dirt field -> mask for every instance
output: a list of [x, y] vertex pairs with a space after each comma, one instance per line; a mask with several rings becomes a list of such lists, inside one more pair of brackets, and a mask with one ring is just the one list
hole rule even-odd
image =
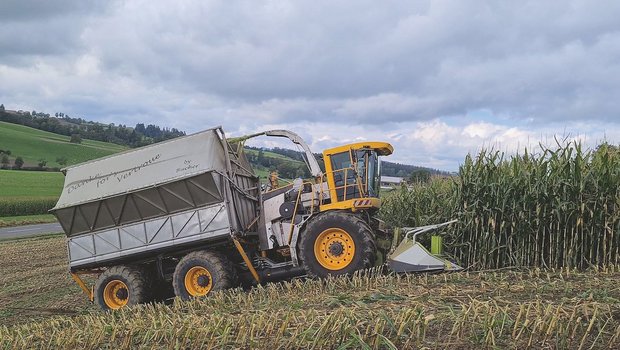
[[250, 291], [233, 290], [189, 303], [147, 305], [112, 313], [103, 313], [93, 307], [67, 273], [64, 236], [0, 242], [0, 348], [150, 348], [164, 346], [168, 348], [418, 348], [509, 348], [614, 349], [620, 346], [620, 270], [614, 267], [583, 272], [569, 271], [511, 270], [431, 275], [409, 275], [399, 276], [369, 273], [351, 278], [340, 278], [323, 281], [309, 280], [267, 285]]
[[78, 314], [94, 308], [71, 278], [68, 272], [66, 249], [63, 235], [53, 235], [44, 237], [9, 241], [0, 241], [0, 325], [8, 325], [27, 322], [59, 314]]

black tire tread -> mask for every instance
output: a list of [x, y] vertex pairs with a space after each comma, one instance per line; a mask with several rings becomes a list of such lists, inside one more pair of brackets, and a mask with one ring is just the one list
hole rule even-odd
[[[324, 223], [331, 221], [351, 224], [356, 228], [356, 232], [349, 232], [349, 234], [359, 234], [361, 241], [361, 263], [353, 267], [353, 271], [343, 274], [349, 274], [354, 271], [373, 267], [376, 259], [376, 245], [372, 234], [372, 230], [366, 222], [357, 215], [344, 211], [330, 211], [323, 213], [312, 219], [305, 229], [299, 244], [300, 256], [307, 274], [310, 277], [327, 277], [313, 269], [314, 253], [310, 254], [307, 250], [308, 246], [313, 247], [314, 243], [313, 234]], [[329, 273], [337, 276], [340, 273]]]
[[108, 310], [102, 295], [103, 289], [110, 279], [119, 279], [124, 281], [129, 289], [130, 298], [127, 304], [129, 306], [147, 302], [149, 299], [149, 286], [150, 280], [144, 270], [138, 267], [123, 265], [117, 265], [106, 269], [98, 278], [94, 286], [95, 296], [95, 301], [103, 310]]
[[185, 275], [181, 276], [180, 270], [181, 272], [183, 266], [193, 259], [199, 259], [210, 262], [212, 265], [211, 271], [212, 275], [220, 276], [219, 281], [215, 281], [212, 291], [216, 291], [231, 288], [238, 285], [238, 276], [234, 264], [223, 254], [218, 252], [205, 250], [191, 252], [184, 256], [179, 262], [174, 272], [172, 285], [173, 285], [175, 295], [180, 297], [185, 300], [190, 299], [184, 296], [187, 294], [184, 285], [184, 281]]

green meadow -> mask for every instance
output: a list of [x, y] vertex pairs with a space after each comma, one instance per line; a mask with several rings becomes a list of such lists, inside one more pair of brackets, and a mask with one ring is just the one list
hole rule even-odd
[[64, 179], [63, 173], [57, 172], [28, 171], [8, 170], [0, 170], [0, 200], [12, 197], [53, 197], [57, 198], [60, 194], [62, 190]]
[[40, 159], [45, 159], [47, 162], [47, 167], [63, 167], [55, 160], [60, 157], [66, 157], [67, 161], [67, 165], [71, 165], [98, 158], [122, 151], [128, 149], [123, 146], [109, 143], [84, 139], [81, 144], [69, 143], [70, 137], [52, 133], [20, 125], [3, 122], [0, 122], [0, 150], [11, 150], [11, 166], [16, 156], [21, 156], [24, 160], [27, 166], [36, 166]]

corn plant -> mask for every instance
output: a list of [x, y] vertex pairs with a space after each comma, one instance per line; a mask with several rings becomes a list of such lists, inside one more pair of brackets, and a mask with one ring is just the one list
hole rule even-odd
[[428, 185], [418, 185], [386, 197], [382, 213], [385, 220], [396, 226], [415, 226], [455, 218], [460, 222], [449, 230], [444, 241], [448, 253], [464, 265], [479, 268], [499, 268], [508, 266], [575, 267], [581, 268], [592, 265], [618, 264], [620, 257], [620, 152], [618, 148], [604, 143], [595, 150], [584, 150], [580, 142], [560, 143], [554, 148], [543, 148], [537, 153], [524, 152], [512, 156], [493, 150], [483, 150], [475, 157], [468, 155], [454, 180], [437, 180]]
[[33, 215], [40, 214], [46, 214], [56, 203], [58, 197], [4, 197], [0, 199], [0, 217], [9, 216]]

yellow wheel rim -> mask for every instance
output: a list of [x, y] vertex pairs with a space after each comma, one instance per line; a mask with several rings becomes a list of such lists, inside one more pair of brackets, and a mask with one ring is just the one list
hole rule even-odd
[[119, 280], [112, 280], [104, 287], [103, 296], [104, 301], [107, 307], [114, 310], [119, 309], [127, 304], [129, 299], [129, 290], [127, 286], [123, 281]]
[[201, 266], [193, 266], [186, 274], [184, 280], [184, 284], [187, 291], [190, 295], [194, 297], [207, 295], [213, 287], [212, 277], [209, 271], [205, 268]]
[[331, 228], [320, 233], [315, 241], [314, 248], [315, 256], [320, 265], [329, 270], [335, 271], [340, 270], [348, 266], [352, 261], [355, 255], [355, 244], [350, 234], [344, 230], [337, 228]]

